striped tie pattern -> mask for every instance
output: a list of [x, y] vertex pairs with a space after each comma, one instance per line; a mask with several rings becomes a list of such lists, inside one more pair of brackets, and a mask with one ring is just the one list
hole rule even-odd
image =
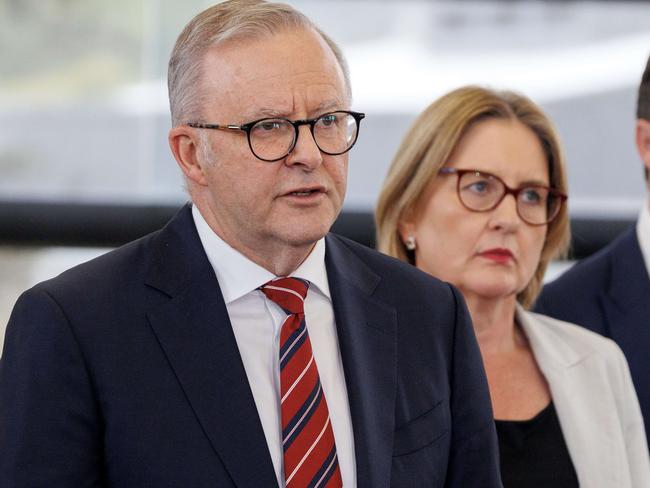
[[318, 372], [305, 322], [304, 309], [304, 301], [307, 294], [309, 283], [298, 278], [277, 278], [260, 287], [268, 298], [279, 305], [288, 315], [281, 328], [279, 357], [280, 369], [282, 435], [285, 483], [288, 488], [332, 488], [343, 486], [336, 450], [335, 442], [326, 401], [321, 385]]

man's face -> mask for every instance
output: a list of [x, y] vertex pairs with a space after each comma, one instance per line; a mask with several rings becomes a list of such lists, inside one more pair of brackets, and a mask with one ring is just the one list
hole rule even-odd
[[[308, 125], [301, 126], [296, 146], [286, 158], [273, 162], [264, 162], [252, 155], [244, 131], [207, 131], [199, 136], [205, 140], [204, 148], [197, 153], [205, 178], [195, 202], [210, 225], [225, 241], [241, 252], [260, 263], [259, 254], [268, 256], [289, 248], [308, 249], [329, 230], [341, 208], [346, 188], [348, 154], [333, 156], [322, 154], [314, 142]], [[312, 31], [299, 30], [284, 32], [256, 40], [230, 41], [211, 49], [204, 58], [201, 92], [204, 101], [199, 116], [203, 122], [238, 125], [265, 117], [285, 117], [291, 120], [313, 118], [329, 111], [349, 109], [342, 71], [333, 54], [321, 37]]]

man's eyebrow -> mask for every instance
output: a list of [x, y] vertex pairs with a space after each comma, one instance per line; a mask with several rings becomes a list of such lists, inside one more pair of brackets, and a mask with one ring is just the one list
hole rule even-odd
[[344, 108], [342, 101], [337, 99], [331, 99], [322, 102], [316, 107], [311, 111], [316, 114], [334, 110], [343, 110]]
[[[289, 113], [280, 110], [267, 107], [261, 107], [245, 114], [242, 123], [263, 118], [291, 118]], [[341, 100], [335, 99], [331, 99], [329, 100], [325, 100], [315, 107], [309, 110], [309, 116], [316, 116], [334, 110], [343, 110], [344, 106]]]
[[249, 123], [253, 121], [265, 118], [273, 118], [286, 117], [285, 113], [276, 109], [263, 107], [259, 108], [253, 109], [249, 111], [245, 111], [239, 118], [238, 123], [242, 124]]
[[286, 112], [271, 108], [263, 107], [252, 111], [247, 115], [250, 117], [256, 119], [270, 117], [286, 117]]

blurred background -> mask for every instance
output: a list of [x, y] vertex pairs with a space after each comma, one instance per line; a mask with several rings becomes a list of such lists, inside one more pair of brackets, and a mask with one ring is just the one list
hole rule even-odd
[[[214, 2], [198, 0], [0, 0], [0, 338], [16, 298], [23, 289], [160, 226], [186, 200], [180, 175], [166, 144], [170, 125], [166, 88], [166, 65], [174, 40], [191, 17]], [[603, 245], [635, 219], [645, 195], [641, 164], [634, 148], [634, 111], [637, 87], [650, 50], [650, 3], [613, 1], [437, 1], [305, 0], [288, 2], [304, 12], [340, 44], [350, 64], [354, 97], [353, 109], [367, 113], [351, 158], [347, 201], [336, 229], [372, 246], [371, 212], [386, 171], [401, 139], [416, 115], [438, 96], [463, 84], [474, 83], [520, 91], [537, 101], [555, 121], [567, 153], [575, 257], [586, 255]], [[556, 274], [571, 263], [559, 263], [549, 271]]]

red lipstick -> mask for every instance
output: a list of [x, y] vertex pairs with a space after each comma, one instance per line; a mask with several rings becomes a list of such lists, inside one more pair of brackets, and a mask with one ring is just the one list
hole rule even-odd
[[479, 253], [479, 256], [500, 264], [505, 264], [515, 259], [512, 252], [508, 249], [504, 248], [491, 248], [493, 249], [488, 249]]

